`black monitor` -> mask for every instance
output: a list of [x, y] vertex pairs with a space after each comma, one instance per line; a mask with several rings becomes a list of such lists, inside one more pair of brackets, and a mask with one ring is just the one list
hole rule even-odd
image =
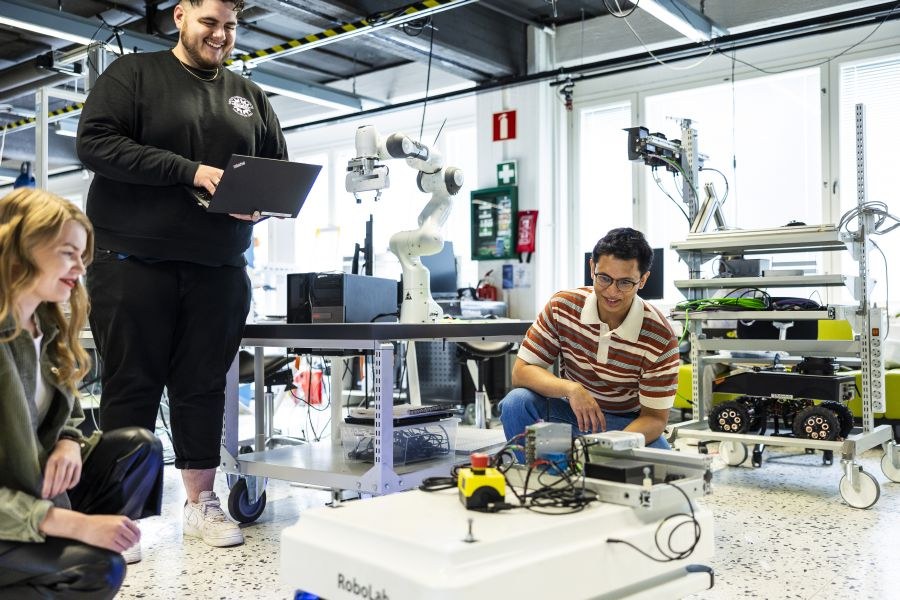
[[[645, 285], [637, 294], [644, 300], [659, 300], [664, 298], [664, 248], [653, 248], [653, 261], [648, 279]], [[584, 286], [593, 286], [593, 275], [590, 271], [589, 261], [592, 257], [592, 252], [586, 252], [584, 263]]]
[[457, 265], [452, 242], [446, 241], [438, 254], [420, 257], [422, 264], [430, 270], [430, 283], [432, 298], [457, 298]]

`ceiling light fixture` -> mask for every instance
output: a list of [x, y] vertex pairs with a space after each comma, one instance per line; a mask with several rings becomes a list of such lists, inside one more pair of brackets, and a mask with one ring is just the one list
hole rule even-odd
[[693, 41], [698, 43], [709, 41], [714, 37], [726, 35], [727, 31], [716, 24], [682, 0], [639, 0], [637, 6]]

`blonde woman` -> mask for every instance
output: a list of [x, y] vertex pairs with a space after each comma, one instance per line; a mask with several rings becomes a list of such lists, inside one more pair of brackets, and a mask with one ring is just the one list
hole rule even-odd
[[91, 361], [77, 339], [88, 313], [88, 299], [80, 279], [93, 252], [93, 230], [86, 216], [72, 203], [45, 191], [21, 188], [0, 199], [0, 598], [112, 598], [122, 583], [125, 570], [121, 553], [138, 545], [141, 534], [133, 519], [158, 514], [162, 485], [161, 443], [146, 429], [126, 428], [85, 437], [77, 426], [84, 418], [77, 396], [77, 384], [89, 369]]

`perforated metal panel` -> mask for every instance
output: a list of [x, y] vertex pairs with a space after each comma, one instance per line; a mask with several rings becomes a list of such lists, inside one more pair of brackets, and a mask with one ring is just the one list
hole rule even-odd
[[[457, 404], [466, 404], [474, 401], [475, 387], [466, 371], [464, 360], [459, 357], [456, 344], [451, 342], [416, 342], [416, 348], [421, 396], [424, 402], [451, 402]], [[498, 401], [506, 394], [506, 357], [489, 358], [480, 368], [484, 378], [484, 384], [491, 399]]]
[[457, 358], [456, 344], [451, 342], [416, 342], [417, 363], [419, 371], [420, 390], [423, 401], [462, 403], [462, 372], [460, 364]]

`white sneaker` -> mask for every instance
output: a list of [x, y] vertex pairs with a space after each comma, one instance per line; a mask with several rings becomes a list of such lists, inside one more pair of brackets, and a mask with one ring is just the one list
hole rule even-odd
[[139, 541], [138, 543], [127, 549], [121, 553], [127, 564], [133, 564], [138, 562], [142, 560], [142, 551], [141, 544]]
[[224, 547], [242, 544], [244, 540], [243, 534], [237, 524], [228, 519], [221, 507], [219, 499], [213, 491], [205, 491], [200, 493], [198, 503], [185, 502], [183, 532], [187, 536], [200, 537], [206, 544], [216, 547]]

